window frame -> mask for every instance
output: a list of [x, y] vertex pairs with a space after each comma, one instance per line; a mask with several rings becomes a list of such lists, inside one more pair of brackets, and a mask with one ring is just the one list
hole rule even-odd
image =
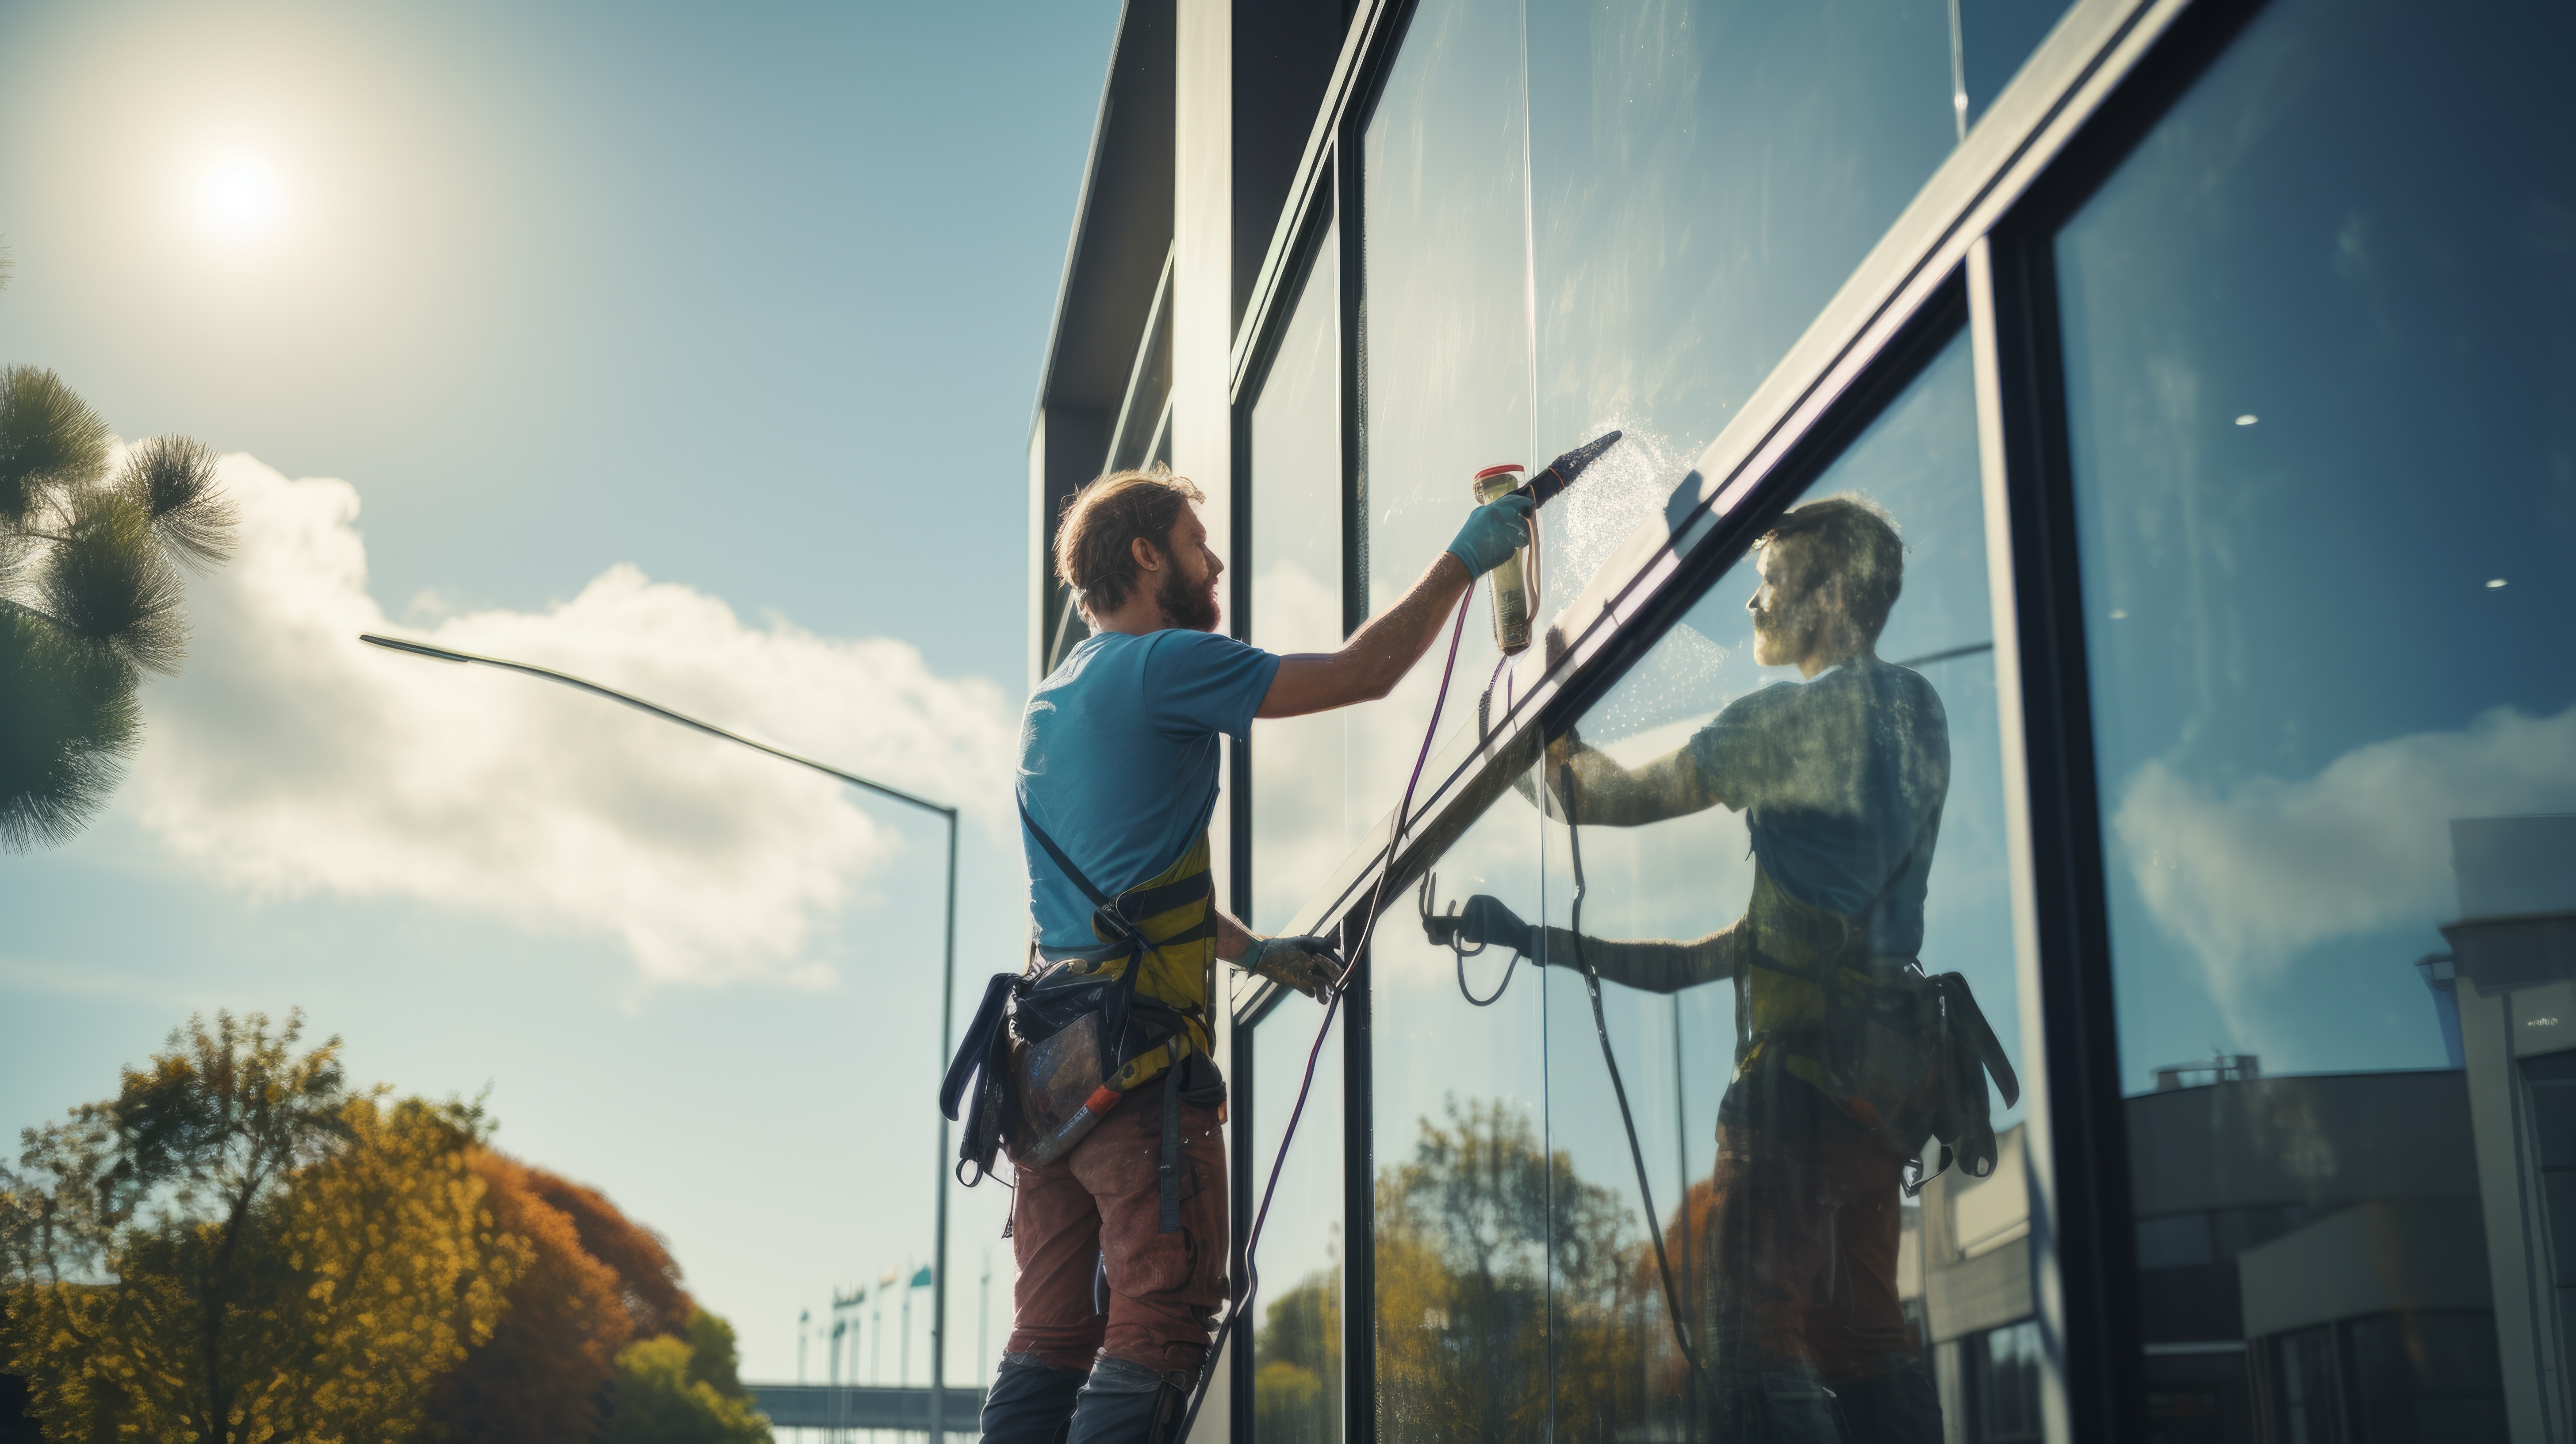
[[[1980, 435], [1999, 616], [1996, 641], [2017, 911], [2032, 1089], [2033, 1248], [2044, 1251], [2035, 1301], [2045, 1357], [2042, 1406], [2049, 1437], [2143, 1439], [2145, 1382], [2134, 1226], [2111, 986], [2099, 806], [2095, 783], [2060, 370], [2047, 239], [2261, 8], [2261, 0], [2077, 0], [1698, 462], [1696, 496], [1660, 537], [1650, 521], [1559, 616], [1572, 644], [1552, 668], [1535, 648], [1514, 665], [1510, 707], [1431, 761], [1398, 856], [1364, 841], [1311, 896], [1290, 927], [1352, 936], [1380, 897], [1388, 909], [1558, 732], [1612, 685], [1926, 360], [1960, 323], [1974, 340]], [[1363, 541], [1365, 376], [1360, 134], [1410, 22], [1414, 0], [1360, 0], [1236, 336], [1232, 397], [1235, 555], [1250, 555], [1248, 417], [1281, 329], [1301, 290], [1326, 216], [1339, 215], [1345, 630], [1365, 618], [1365, 574], [1352, 562]], [[1369, 1001], [1365, 985], [1345, 996], [1345, 1441], [1374, 1440]], [[1248, 897], [1252, 872], [1248, 748], [1234, 749], [1232, 896]], [[1256, 982], [1233, 993], [1236, 1028], [1252, 1029], [1275, 1002], [1275, 986]], [[1255, 1204], [1248, 1126], [1236, 1129], [1237, 1218]], [[1247, 1350], [1237, 1356], [1234, 1438], [1250, 1439], [1251, 1383]], [[1236, 635], [1248, 633], [1248, 573], [1236, 569]]]

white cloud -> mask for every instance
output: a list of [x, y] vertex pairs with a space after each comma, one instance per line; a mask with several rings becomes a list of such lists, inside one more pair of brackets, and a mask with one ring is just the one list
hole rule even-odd
[[2545, 719], [2504, 707], [2481, 715], [2465, 730], [2413, 734], [2354, 748], [2305, 781], [2260, 776], [2222, 790], [2188, 779], [2160, 759], [2138, 769], [2123, 790], [2112, 824], [2146, 904], [2162, 928], [2196, 953], [2222, 1006], [2233, 1002], [2251, 982], [2275, 982], [2298, 951], [2329, 940], [2416, 919], [2435, 922], [2456, 912], [2448, 823], [2453, 819], [2565, 810], [2576, 801], [2576, 708]]
[[290, 480], [245, 454], [225, 458], [222, 478], [244, 513], [239, 555], [190, 587], [193, 651], [184, 675], [148, 685], [145, 746], [120, 800], [177, 859], [226, 885], [265, 899], [313, 894], [412, 898], [544, 931], [614, 935], [631, 950], [647, 982], [711, 982], [763, 976], [821, 982], [810, 940], [894, 854], [899, 840], [842, 784], [570, 689], [491, 669], [437, 664], [360, 645], [360, 631], [389, 632], [573, 672], [775, 744], [962, 807], [989, 826], [1006, 815], [1014, 726], [1008, 702], [991, 682], [934, 676], [915, 649], [893, 639], [823, 639], [781, 620], [750, 627], [719, 599], [617, 565], [544, 612], [481, 611], [449, 616], [427, 631], [391, 625], [369, 594], [356, 488], [339, 479]]

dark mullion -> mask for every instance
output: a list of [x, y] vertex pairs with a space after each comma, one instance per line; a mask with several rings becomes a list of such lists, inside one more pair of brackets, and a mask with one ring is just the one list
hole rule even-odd
[[[1232, 1227], [1229, 1242], [1230, 1310], [1246, 1303], [1241, 1292], [1248, 1278], [1245, 1241], [1257, 1199], [1255, 1192], [1256, 1151], [1252, 1136], [1257, 1101], [1253, 1053], [1256, 1025], [1240, 1021], [1232, 1028], [1231, 1127], [1227, 1141], [1230, 1158]], [[1228, 1435], [1233, 1444], [1254, 1444], [1252, 1406], [1256, 1377], [1253, 1347], [1255, 1328], [1250, 1315], [1236, 1321], [1227, 1343], [1231, 1399]]]
[[[1342, 1344], [1344, 1444], [1373, 1444], [1376, 1439], [1374, 1321], [1373, 1152], [1369, 1122], [1373, 1080], [1372, 1019], [1367, 948], [1354, 957], [1355, 977], [1343, 1000], [1345, 1114]], [[1345, 941], [1357, 942], [1351, 935], [1359, 920], [1344, 923]]]
[[2143, 1442], [2148, 1436], [2130, 1165], [2123, 1107], [2076, 527], [2049, 231], [1998, 230], [1993, 243], [1996, 324], [2030, 796], [2034, 894], [2054, 1197], [2047, 1219], [2065, 1306], [2063, 1356], [2072, 1437]]
[[[1243, 398], [1230, 401], [1229, 556], [1232, 560], [1230, 589], [1232, 636], [1249, 644], [1252, 636], [1253, 560], [1251, 446], [1251, 414], [1258, 390], [1248, 390]], [[1239, 919], [1249, 919], [1253, 880], [1252, 745], [1248, 736], [1227, 744], [1226, 819], [1230, 841], [1227, 874], [1227, 908]], [[1233, 1007], [1230, 978], [1222, 999], [1211, 999], [1211, 1006]]]
[[1364, 624], [1370, 613], [1368, 574], [1366, 420], [1367, 383], [1365, 341], [1366, 311], [1359, 127], [1349, 124], [1336, 151], [1335, 183], [1338, 194], [1339, 358], [1341, 402], [1341, 558], [1343, 611], [1342, 628], [1346, 638]]
[[[1352, 953], [1353, 977], [1344, 997], [1343, 1411], [1345, 1444], [1368, 1444], [1375, 1439], [1374, 1264], [1370, 968], [1364, 947]], [[1344, 626], [1346, 636], [1366, 622], [1370, 609], [1367, 567], [1365, 416], [1366, 394], [1364, 231], [1362, 161], [1365, 106], [1345, 114], [1335, 149], [1339, 248], [1342, 401]]]

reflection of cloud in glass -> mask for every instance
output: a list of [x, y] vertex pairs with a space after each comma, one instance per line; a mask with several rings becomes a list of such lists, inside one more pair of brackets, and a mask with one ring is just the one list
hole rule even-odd
[[2485, 713], [2464, 730], [2415, 734], [2353, 748], [2304, 781], [2258, 776], [2224, 787], [2189, 778], [2163, 759], [2148, 761], [2124, 785], [2112, 823], [2140, 892], [2161, 928], [2196, 952], [2220, 1007], [2238, 1024], [2247, 988], [2277, 981], [2301, 948], [2420, 917], [2428, 924], [2455, 911], [2448, 822], [2453, 819], [2576, 808], [2576, 708], [2539, 719], [2508, 706]]
[[[1253, 799], [1259, 839], [1251, 923], [1258, 930], [1281, 928], [1350, 848], [1354, 821], [1346, 807], [1343, 787], [1345, 718], [1336, 712], [1307, 717], [1266, 720], [1256, 726], [1252, 754], [1255, 777]], [[1297, 562], [1282, 560], [1262, 565], [1255, 583], [1255, 626], [1267, 644], [1284, 651], [1332, 647], [1337, 634], [1340, 600], [1331, 587]]]

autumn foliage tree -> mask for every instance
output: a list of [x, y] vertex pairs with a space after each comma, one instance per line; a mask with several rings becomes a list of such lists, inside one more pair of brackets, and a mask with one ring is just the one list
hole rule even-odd
[[474, 1109], [351, 1092], [334, 1039], [299, 1054], [300, 1017], [273, 1032], [265, 1016], [218, 1014], [213, 1026], [193, 1018], [143, 1070], [127, 1070], [115, 1098], [76, 1108], [66, 1122], [25, 1131], [20, 1173], [0, 1169], [0, 1248], [6, 1248], [5, 1356], [52, 1438], [196, 1440], [208, 1444], [401, 1438], [420, 1429], [431, 1383], [489, 1335], [528, 1252], [521, 1241], [495, 1233], [466, 1155], [484, 1126]]
[[470, 1155], [470, 1167], [484, 1183], [497, 1228], [527, 1242], [531, 1259], [509, 1296], [509, 1308], [488, 1341], [473, 1349], [436, 1389], [431, 1416], [455, 1438], [536, 1444], [593, 1437], [613, 1396], [619, 1354], [641, 1339], [685, 1335], [697, 1307], [679, 1283], [679, 1271], [659, 1237], [629, 1219], [597, 1192], [483, 1146]]
[[1645, 1248], [1618, 1192], [1580, 1178], [1568, 1152], [1546, 1150], [1526, 1113], [1501, 1101], [1449, 1099], [1445, 1124], [1422, 1118], [1412, 1159], [1381, 1169], [1376, 1182], [1379, 1432], [1387, 1441], [1541, 1440], [1551, 1436], [1609, 1439], [1634, 1431], [1645, 1418], [1638, 1357]]
[[19, 1172], [0, 1168], [0, 1372], [24, 1379], [27, 1408], [53, 1440], [354, 1444], [411, 1439], [597, 1441], [601, 1444], [756, 1444], [770, 1435], [737, 1378], [732, 1330], [693, 1302], [664, 1243], [596, 1192], [491, 1149], [491, 1121], [476, 1107], [352, 1091], [336, 1039], [299, 1053], [301, 1019], [218, 1016], [191, 1020], [145, 1068], [126, 1071], [115, 1098], [74, 1109], [66, 1121], [25, 1131]]

